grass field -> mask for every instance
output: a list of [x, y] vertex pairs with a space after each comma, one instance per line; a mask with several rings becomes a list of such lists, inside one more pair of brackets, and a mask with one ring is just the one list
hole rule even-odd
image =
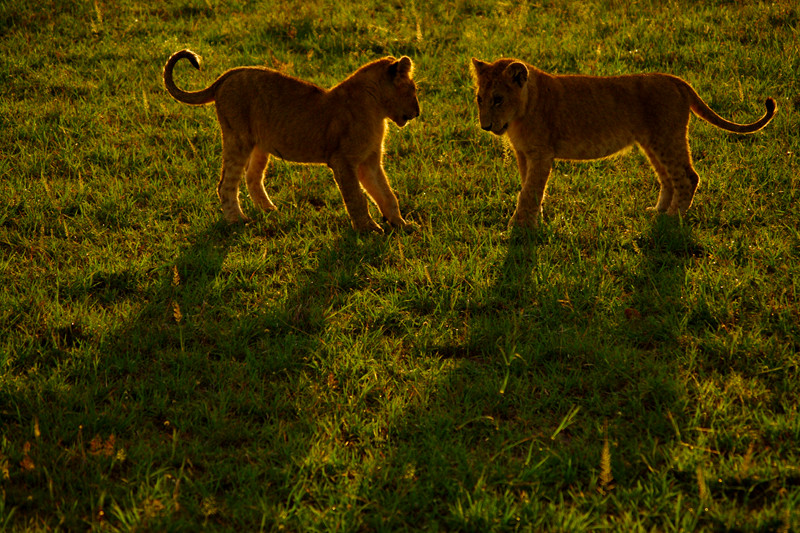
[[[484, 0], [322, 2], [189, 0], [164, 2], [48, 0], [39, 4], [10, 0], [0, 6], [0, 530], [237, 531], [800, 531], [800, 229], [800, 116], [800, 10], [794, 1], [625, 2], [593, 0], [536, 3]], [[205, 58], [201, 73], [181, 63], [175, 75], [180, 87], [201, 88], [232, 66], [263, 64], [330, 87], [363, 63], [387, 55], [409, 55], [415, 62], [422, 116], [401, 130], [390, 125], [385, 165], [405, 216], [420, 227], [415, 233], [354, 234], [329, 169], [276, 162], [266, 187], [280, 211], [261, 215], [243, 191], [243, 206], [254, 222], [233, 228], [224, 223], [215, 191], [222, 150], [213, 107], [195, 108], [173, 101], [162, 87], [161, 70], [169, 54], [187, 46]], [[760, 117], [767, 95], [779, 103], [777, 118], [759, 134], [735, 137], [693, 118], [689, 135], [701, 183], [692, 209], [682, 221], [646, 212], [658, 197], [655, 175], [640, 152], [589, 164], [557, 163], [551, 179], [543, 226], [532, 234], [507, 231], [520, 183], [510, 147], [478, 128], [469, 57], [489, 60], [511, 54], [556, 73], [608, 74], [663, 71], [685, 77], [721, 116], [744, 123]]]

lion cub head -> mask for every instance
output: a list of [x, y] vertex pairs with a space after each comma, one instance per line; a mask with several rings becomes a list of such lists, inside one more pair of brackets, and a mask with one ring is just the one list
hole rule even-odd
[[523, 63], [510, 59], [500, 59], [490, 64], [472, 57], [472, 64], [477, 86], [476, 95], [476, 100], [479, 110], [479, 117], [481, 128], [497, 135], [501, 135], [506, 132], [511, 122], [524, 114], [528, 88], [528, 69]]
[[397, 60], [387, 57], [388, 65], [382, 89], [384, 106], [387, 110], [389, 118], [400, 127], [404, 126], [407, 122], [419, 116], [420, 108], [416, 93], [416, 86], [412, 78], [413, 66], [410, 58], [405, 56]]

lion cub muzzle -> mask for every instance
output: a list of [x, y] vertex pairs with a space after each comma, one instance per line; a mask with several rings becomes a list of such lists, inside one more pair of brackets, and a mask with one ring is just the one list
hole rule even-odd
[[481, 124], [481, 128], [485, 131], [490, 132], [496, 135], [501, 136], [507, 131], [508, 127], [507, 123], [498, 128], [493, 127], [491, 123], [487, 125]]
[[405, 113], [402, 118], [406, 122], [414, 119], [419, 117], [421, 112], [418, 101], [415, 97], [414, 104], [414, 109], [409, 113]]
[[420, 116], [420, 110], [418, 104], [415, 110], [408, 113], [403, 113], [399, 119], [395, 122], [399, 127], [403, 127], [410, 121]]
[[419, 117], [420, 113], [419, 106], [417, 106], [416, 110], [409, 114], [403, 114], [402, 117], [402, 121], [403, 125], [411, 120], [415, 119], [415, 118]]

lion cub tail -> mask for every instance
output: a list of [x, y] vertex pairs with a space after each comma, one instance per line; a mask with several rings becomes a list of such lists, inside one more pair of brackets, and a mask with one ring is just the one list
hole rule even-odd
[[766, 126], [772, 119], [776, 112], [777, 108], [776, 101], [772, 98], [765, 99], [766, 112], [761, 118], [754, 122], [749, 124], [740, 124], [728, 121], [721, 117], [710, 108], [700, 97], [693, 88], [686, 82], [685, 86], [688, 90], [691, 102], [691, 109], [697, 116], [717, 127], [735, 133], [745, 134], [757, 132]]
[[163, 78], [166, 89], [172, 97], [181, 102], [192, 105], [203, 105], [214, 101], [217, 83], [216, 82], [209, 87], [203, 90], [191, 92], [182, 90], [175, 85], [173, 78], [173, 70], [178, 61], [184, 58], [188, 59], [194, 68], [199, 70], [201, 57], [186, 48], [173, 54], [168, 60], [164, 68], [163, 74]]

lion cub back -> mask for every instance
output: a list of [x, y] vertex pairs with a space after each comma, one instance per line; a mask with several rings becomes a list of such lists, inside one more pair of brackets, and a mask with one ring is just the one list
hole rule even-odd
[[637, 143], [648, 143], [656, 131], [665, 127], [675, 128], [688, 123], [690, 106], [677, 86], [669, 81], [670, 76], [657, 74], [610, 77], [562, 76], [556, 77], [545, 75], [542, 85], [550, 84], [554, 93], [558, 95], [553, 111], [551, 129], [559, 134], [554, 137], [554, 150], [557, 158], [571, 160], [604, 159]]
[[323, 141], [328, 115], [325, 111], [327, 91], [315, 85], [267, 68], [247, 67], [239, 69], [222, 83], [216, 92], [216, 110], [223, 135], [249, 136], [253, 144], [259, 145], [264, 151], [289, 161], [312, 163], [324, 163], [326, 150]]

